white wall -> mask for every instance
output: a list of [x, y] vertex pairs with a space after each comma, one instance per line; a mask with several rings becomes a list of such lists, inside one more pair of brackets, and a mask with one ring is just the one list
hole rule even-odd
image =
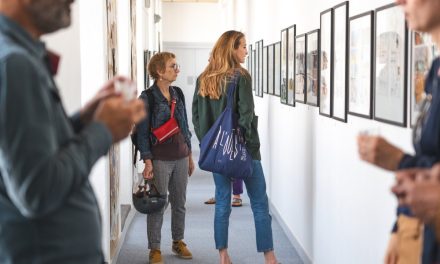
[[[164, 2], [163, 5], [162, 27], [163, 31], [163, 42], [191, 42], [214, 43], [217, 39], [226, 29], [227, 21], [225, 20], [226, 6], [222, 4], [214, 3], [174, 3]], [[229, 17], [233, 17], [232, 12]]]
[[[294, 108], [281, 104], [278, 97], [265, 95], [264, 98], [255, 97], [256, 111], [260, 118], [259, 128], [262, 144], [262, 157], [264, 162], [271, 202], [291, 235], [295, 238], [306, 254], [315, 263], [381, 263], [388, 237], [394, 218], [396, 202], [389, 189], [393, 182], [393, 175], [363, 163], [358, 158], [356, 146], [356, 136], [361, 129], [378, 128], [380, 134], [411, 153], [410, 129], [391, 126], [374, 121], [348, 116], [348, 123], [344, 123], [318, 115], [318, 108], [299, 104]], [[244, 13], [248, 10], [248, 42], [252, 43], [263, 38], [265, 46], [280, 40], [280, 30], [293, 24], [297, 24], [297, 34], [301, 34], [319, 27], [320, 12], [341, 2], [337, 0], [267, 0], [255, 1], [249, 0], [247, 8], [240, 7]], [[359, 0], [350, 0], [350, 16], [388, 4], [391, 1], [381, 0], [364, 1]]]
[[72, 25], [67, 29], [62, 30], [50, 35], [44, 37], [43, 39], [46, 43], [48, 49], [60, 55], [61, 57], [58, 73], [55, 78], [58, 84], [65, 107], [68, 113], [72, 113], [80, 108], [81, 102], [81, 91], [80, 87], [81, 81], [80, 50], [79, 13], [79, 5], [76, 1], [72, 6]]

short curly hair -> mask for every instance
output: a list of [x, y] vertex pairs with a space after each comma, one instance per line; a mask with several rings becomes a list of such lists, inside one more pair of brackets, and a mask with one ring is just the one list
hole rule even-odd
[[160, 78], [158, 71], [163, 71], [165, 70], [167, 61], [171, 59], [175, 59], [176, 58], [175, 54], [174, 54], [170, 52], [160, 52], [156, 54], [150, 59], [148, 66], [148, 72], [151, 77], [156, 81]]

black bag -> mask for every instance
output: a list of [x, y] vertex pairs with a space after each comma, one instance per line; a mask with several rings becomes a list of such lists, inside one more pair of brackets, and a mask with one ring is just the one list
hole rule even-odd
[[143, 214], [149, 214], [158, 212], [163, 209], [166, 205], [167, 201], [167, 195], [161, 195], [158, 191], [155, 185], [151, 183], [149, 185], [151, 189], [147, 190], [148, 185], [146, 179], [144, 185], [139, 185], [137, 192], [133, 193], [133, 205], [137, 211]]

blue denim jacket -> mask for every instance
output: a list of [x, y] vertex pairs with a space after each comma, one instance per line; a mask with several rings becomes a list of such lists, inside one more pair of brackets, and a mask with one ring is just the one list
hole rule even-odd
[[[147, 116], [144, 120], [137, 125], [137, 141], [142, 160], [150, 159], [154, 159], [151, 150], [151, 146], [157, 144], [157, 140], [151, 132], [152, 129], [160, 127], [163, 124], [170, 119], [171, 114], [171, 110], [167, 100], [161, 92], [155, 82], [150, 88], [142, 92], [139, 98], [143, 100], [146, 106]], [[191, 150], [191, 138], [192, 134], [189, 130], [185, 100], [182, 90], [178, 87], [171, 86], [170, 91], [171, 97], [176, 100], [176, 106], [174, 115], [178, 122], [179, 127], [184, 137], [189, 149]], [[150, 102], [153, 105], [150, 107]]]

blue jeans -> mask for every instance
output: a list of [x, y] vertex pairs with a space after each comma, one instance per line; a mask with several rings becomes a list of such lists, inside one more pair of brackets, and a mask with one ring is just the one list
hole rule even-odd
[[[263, 171], [260, 160], [253, 160], [253, 175], [244, 181], [251, 204], [254, 218], [256, 234], [257, 250], [259, 252], [267, 252], [273, 250], [273, 241], [271, 223], [272, 218], [269, 213], [268, 198], [266, 192], [266, 185]], [[216, 249], [224, 249], [228, 247], [228, 235], [229, 219], [231, 211], [231, 179], [222, 175], [214, 173], [213, 175], [216, 188], [215, 199], [216, 198], [214, 224], [214, 230]]]

